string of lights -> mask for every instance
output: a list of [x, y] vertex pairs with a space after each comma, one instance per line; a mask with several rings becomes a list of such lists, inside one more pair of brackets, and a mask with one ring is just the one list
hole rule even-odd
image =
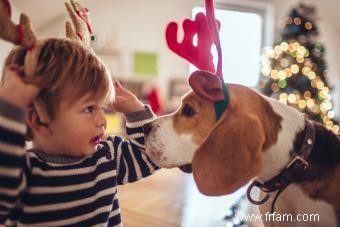
[[290, 17], [286, 19], [280, 41], [272, 48], [264, 48], [261, 57], [261, 79], [259, 85], [262, 92], [267, 95], [276, 98], [281, 102], [294, 107], [302, 112], [306, 113], [311, 119], [322, 123], [336, 134], [339, 134], [339, 124], [334, 120], [335, 114], [333, 110], [333, 104], [331, 94], [331, 89], [328, 85], [326, 78], [327, 71], [326, 66], [323, 60], [324, 48], [322, 44], [316, 41], [318, 32], [316, 27], [311, 19], [315, 18], [315, 11], [313, 7], [301, 4], [291, 12]]

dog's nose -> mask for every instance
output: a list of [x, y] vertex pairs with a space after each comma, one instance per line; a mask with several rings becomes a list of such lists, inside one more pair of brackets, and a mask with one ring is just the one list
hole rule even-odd
[[151, 123], [147, 123], [143, 126], [143, 130], [146, 136], [147, 135], [148, 135], [152, 129], [152, 124]]

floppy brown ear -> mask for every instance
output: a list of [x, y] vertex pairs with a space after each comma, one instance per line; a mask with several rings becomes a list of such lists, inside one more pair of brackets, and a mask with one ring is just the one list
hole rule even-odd
[[255, 114], [243, 109], [233, 100], [220, 120], [212, 130], [205, 141], [195, 152], [192, 163], [193, 173], [196, 184], [201, 193], [208, 195], [224, 195], [233, 192], [248, 182], [252, 178], [257, 175], [261, 167], [262, 155], [261, 153], [265, 138], [264, 130], [259, 119]]

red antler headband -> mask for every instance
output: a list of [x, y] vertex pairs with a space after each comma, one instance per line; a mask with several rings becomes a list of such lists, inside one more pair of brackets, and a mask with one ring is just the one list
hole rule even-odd
[[[169, 23], [166, 30], [166, 38], [168, 46], [171, 50], [191, 63], [196, 66], [199, 70], [192, 73], [189, 79], [189, 83], [195, 93], [203, 98], [211, 101], [215, 103], [216, 117], [218, 120], [229, 103], [229, 97], [227, 88], [223, 80], [222, 67], [222, 54], [219, 36], [219, 23], [215, 18], [214, 11], [213, 0], [205, 0], [206, 15], [199, 13], [195, 16], [195, 20], [185, 19], [183, 23], [184, 37], [181, 43], [178, 42], [177, 37], [177, 32], [178, 26], [176, 22]], [[213, 62], [213, 58], [211, 54], [211, 48], [214, 43], [218, 54], [218, 62], [216, 71]], [[193, 46], [193, 39], [194, 35], [197, 35], [197, 45]]]

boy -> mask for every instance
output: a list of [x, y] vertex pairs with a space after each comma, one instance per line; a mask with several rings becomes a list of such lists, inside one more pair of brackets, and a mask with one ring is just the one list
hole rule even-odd
[[[151, 174], [159, 168], [142, 153], [144, 149], [144, 139], [143, 124], [154, 117], [149, 108], [144, 106], [135, 96], [115, 82], [115, 100], [108, 105], [117, 111], [124, 113], [127, 122], [126, 133], [131, 140], [127, 141], [114, 135], [103, 140], [106, 124], [103, 108], [110, 98], [112, 83], [105, 67], [97, 57], [87, 48], [77, 42], [64, 39], [49, 39], [44, 43], [38, 58], [34, 83], [28, 83], [22, 69], [26, 52], [23, 48], [14, 49], [7, 58], [0, 89], [0, 223], [11, 226], [120, 226], [121, 222], [116, 185], [135, 181]], [[25, 150], [25, 139], [26, 127], [25, 120], [28, 125], [33, 148], [29, 150]], [[39, 103], [40, 109], [35, 108], [31, 103]]]

